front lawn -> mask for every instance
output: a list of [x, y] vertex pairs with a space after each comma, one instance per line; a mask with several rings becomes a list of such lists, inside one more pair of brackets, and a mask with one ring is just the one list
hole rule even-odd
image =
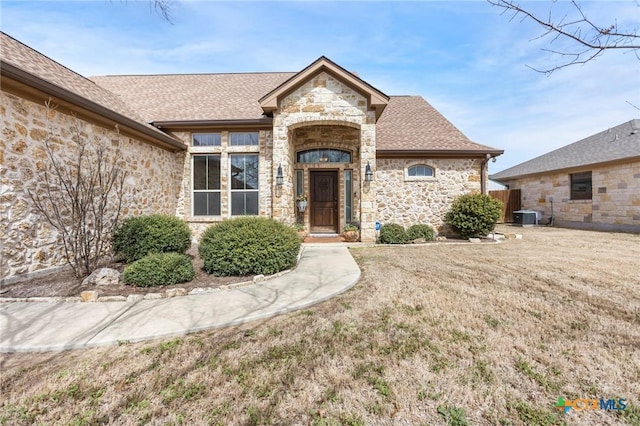
[[[640, 235], [598, 233], [545, 228], [526, 229], [503, 227], [502, 231], [523, 233], [525, 238], [497, 244], [434, 244], [406, 247], [354, 248], [352, 252], [363, 271], [362, 280], [349, 292], [310, 309], [235, 328], [200, 333], [176, 339], [60, 353], [2, 355], [0, 421], [5, 424], [95, 424], [103, 421], [118, 424], [309, 424], [317, 425], [410, 424], [503, 424], [640, 424]], [[554, 406], [560, 397], [571, 400], [578, 398], [626, 398], [627, 408], [621, 412], [571, 410], [566, 416]]]

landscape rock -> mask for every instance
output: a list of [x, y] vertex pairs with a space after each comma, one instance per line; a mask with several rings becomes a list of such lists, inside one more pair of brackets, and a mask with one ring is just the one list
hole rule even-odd
[[163, 297], [162, 293], [147, 293], [144, 297], [145, 300], [162, 299]]
[[127, 296], [126, 301], [130, 303], [137, 302], [141, 300], [143, 300], [144, 296], [140, 294], [131, 294]]
[[414, 240], [411, 242], [414, 244], [425, 244], [427, 242], [425, 238], [418, 238]]
[[98, 292], [96, 291], [82, 291], [80, 295], [81, 301], [84, 302], [96, 302], [98, 298]]
[[469, 238], [469, 242], [474, 243], [481, 243], [481, 239], [479, 238]]
[[174, 288], [172, 289], [168, 289], [165, 291], [165, 295], [167, 298], [186, 295], [187, 293], [186, 289], [182, 288]]
[[120, 274], [117, 270], [109, 268], [100, 268], [91, 273], [88, 277], [83, 280], [82, 284], [83, 286], [90, 285], [104, 286], [117, 285], [119, 284]]
[[437, 236], [435, 239], [435, 240], [440, 242], [447, 241], [447, 238], [444, 236]]

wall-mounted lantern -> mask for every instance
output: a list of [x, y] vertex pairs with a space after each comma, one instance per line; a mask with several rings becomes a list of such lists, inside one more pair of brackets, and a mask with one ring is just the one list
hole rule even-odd
[[276, 180], [276, 185], [278, 186], [282, 186], [283, 184], [283, 171], [281, 165], [279, 165], [277, 169]]
[[365, 182], [371, 182], [373, 179], [373, 175], [371, 167], [369, 163], [370, 162], [368, 162], [365, 169]]

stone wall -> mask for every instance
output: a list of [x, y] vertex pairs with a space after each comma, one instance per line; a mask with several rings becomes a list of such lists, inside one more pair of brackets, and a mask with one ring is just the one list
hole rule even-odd
[[[322, 125], [354, 127], [359, 130], [359, 155], [360, 163], [356, 166], [362, 170], [368, 161], [375, 170], [375, 113], [368, 110], [366, 98], [326, 72], [321, 72], [280, 101], [279, 109], [274, 115], [273, 142], [273, 165], [283, 164], [284, 182], [281, 193], [274, 197], [273, 206], [273, 215], [292, 224], [295, 220], [295, 213], [293, 193], [293, 173], [294, 155], [292, 142], [294, 130], [305, 127]], [[376, 206], [374, 181], [369, 191], [362, 190], [360, 204], [361, 235], [362, 241], [373, 241], [375, 237], [375, 216]]]
[[506, 182], [511, 189], [521, 189], [522, 199], [522, 208], [541, 211], [544, 217], [551, 216], [551, 199], [553, 199], [553, 215], [557, 225], [572, 226], [595, 229], [640, 232], [640, 160], [623, 164], [596, 167], [592, 169], [592, 200], [570, 200], [570, 174], [565, 172], [527, 178]]
[[106, 142], [112, 151], [119, 144], [122, 154], [122, 166], [127, 174], [124, 190], [123, 216], [156, 213], [175, 214], [181, 178], [181, 167], [185, 153], [172, 153], [144, 142], [118, 134], [115, 129], [106, 129], [54, 110], [47, 113], [46, 107], [3, 91], [0, 94], [0, 115], [2, 119], [2, 137], [0, 141], [0, 216], [4, 217], [0, 224], [0, 243], [2, 252], [0, 262], [0, 281], [6, 279], [65, 264], [63, 248], [56, 230], [52, 228], [35, 208], [28, 194], [28, 190], [43, 191], [42, 175], [49, 163], [44, 148], [45, 137], [51, 137], [57, 154], [64, 160], [68, 160], [73, 156], [72, 127], [77, 126], [82, 129], [82, 136], [93, 142], [97, 140]]
[[[182, 140], [189, 148], [181, 166], [182, 182], [176, 212], [177, 216], [187, 221], [193, 233], [193, 238], [197, 241], [207, 228], [226, 219], [231, 218], [229, 189], [229, 155], [236, 154], [259, 154], [259, 215], [263, 217], [272, 217], [272, 210], [273, 188], [276, 171], [272, 162], [273, 145], [272, 130], [259, 130], [259, 146], [230, 146], [229, 141], [229, 130], [215, 130], [214, 132], [220, 132], [220, 146], [191, 146], [192, 132], [176, 132], [171, 134]], [[221, 216], [194, 216], [192, 210], [192, 157], [199, 154], [211, 154], [220, 155], [221, 188], [220, 192], [221, 204]], [[245, 131], [255, 132], [256, 130], [249, 129]], [[198, 134], [206, 131], [198, 130]]]
[[[481, 159], [392, 159], [378, 158], [377, 163], [377, 172], [375, 176], [377, 183], [377, 195], [378, 215], [376, 219], [381, 223], [397, 223], [406, 227], [416, 224], [428, 224], [439, 233], [448, 233], [444, 224], [445, 216], [454, 200], [461, 195], [481, 191]], [[429, 177], [416, 178], [407, 176], [407, 168], [419, 164], [427, 165], [434, 169], [434, 177]]]

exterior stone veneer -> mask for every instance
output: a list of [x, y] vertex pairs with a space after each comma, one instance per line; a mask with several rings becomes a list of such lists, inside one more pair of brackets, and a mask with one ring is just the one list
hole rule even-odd
[[56, 230], [52, 228], [34, 207], [27, 190], [43, 191], [42, 173], [49, 162], [43, 147], [44, 138], [51, 133], [58, 154], [63, 158], [71, 158], [73, 154], [70, 129], [78, 124], [88, 139], [106, 141], [113, 146], [120, 144], [123, 161], [122, 165], [127, 174], [122, 217], [154, 213], [175, 214], [179, 188], [182, 177], [181, 167], [185, 153], [173, 153], [132, 138], [117, 134], [115, 129], [107, 129], [54, 110], [50, 112], [48, 118], [45, 105], [29, 101], [2, 90], [0, 94], [0, 116], [2, 120], [2, 136], [0, 143], [0, 214], [4, 219], [0, 223], [0, 280], [62, 265], [65, 261], [63, 248]]
[[[377, 172], [375, 176], [377, 184], [377, 197], [378, 215], [377, 219], [381, 224], [390, 223], [397, 223], [406, 227], [416, 224], [427, 224], [440, 233], [447, 233], [445, 222], [445, 216], [454, 200], [461, 195], [481, 191], [481, 159], [437, 159], [433, 158], [415, 159], [392, 159], [378, 158], [377, 163]], [[417, 164], [427, 165], [434, 169], [434, 177], [412, 178], [407, 177], [407, 168]]]
[[592, 171], [592, 200], [570, 200], [570, 172], [565, 172], [524, 178], [505, 182], [512, 189], [521, 189], [522, 209], [541, 211], [544, 217], [551, 217], [551, 197], [553, 197], [553, 215], [557, 224], [561, 225], [595, 229], [640, 232], [640, 160], [624, 164], [599, 166], [579, 171]]
[[[208, 227], [231, 217], [230, 211], [229, 178], [230, 155], [237, 154], [259, 154], [259, 215], [265, 217], [272, 217], [273, 184], [275, 171], [272, 175], [272, 159], [272, 130], [259, 130], [259, 144], [255, 146], [230, 146], [229, 141], [230, 130], [204, 130], [196, 132], [175, 132], [171, 134], [181, 140], [189, 147], [184, 159], [182, 170], [182, 180], [176, 213], [177, 216], [187, 221], [193, 233], [193, 237], [196, 241]], [[220, 190], [221, 206], [221, 216], [194, 216], [192, 204], [192, 161], [193, 155], [202, 155], [207, 154], [220, 155], [221, 186]], [[221, 146], [191, 146], [192, 134], [212, 132], [221, 134]], [[239, 131], [256, 132], [256, 129], [238, 130]]]
[[[294, 166], [295, 156], [293, 140], [296, 130], [309, 126], [347, 126], [359, 131], [359, 162], [354, 169], [363, 169], [368, 162], [375, 171], [375, 112], [369, 111], [366, 98], [326, 72], [322, 72], [280, 100], [278, 111], [274, 113], [273, 128], [273, 158], [272, 171], [273, 175], [279, 164], [283, 166], [284, 184], [279, 194], [275, 195], [273, 202], [273, 217], [293, 224], [297, 218], [294, 202]], [[375, 218], [376, 214], [375, 181], [361, 193], [360, 205], [361, 237], [362, 241], [375, 241]]]

